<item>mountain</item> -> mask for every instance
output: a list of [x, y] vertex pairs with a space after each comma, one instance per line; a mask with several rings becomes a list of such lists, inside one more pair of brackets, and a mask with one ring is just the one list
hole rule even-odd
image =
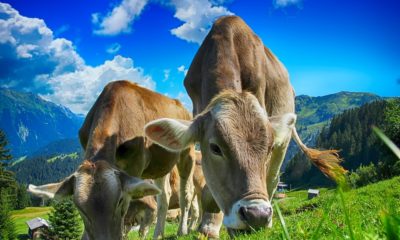
[[[17, 92], [12, 90], [0, 88], [0, 127], [6, 132], [9, 142], [9, 148], [16, 159], [11, 169], [16, 172], [18, 180], [25, 183], [44, 183], [58, 180], [72, 173], [82, 160], [82, 151], [77, 136], [78, 130], [83, 121], [83, 117], [76, 115], [66, 108], [44, 100], [35, 94]], [[308, 146], [315, 146], [316, 139], [322, 128], [328, 124], [335, 115], [341, 113], [345, 110], [357, 107], [369, 102], [381, 99], [379, 96], [367, 93], [340, 92], [335, 94], [319, 97], [312, 97], [303, 95], [296, 97], [297, 129], [303, 140]], [[291, 159], [298, 150], [292, 142], [287, 155], [287, 159]], [[286, 159], [283, 168], [287, 163]]]
[[[323, 127], [327, 125], [335, 115], [339, 114], [348, 109], [359, 107], [367, 103], [383, 99], [379, 96], [371, 93], [353, 92], [343, 92], [317, 97], [312, 97], [305, 95], [297, 96], [295, 100], [295, 106], [297, 117], [296, 127], [301, 138], [306, 145], [311, 147], [315, 146], [317, 138]], [[295, 143], [292, 141], [289, 146], [284, 163], [283, 162], [282, 170], [283, 172], [289, 160], [292, 159], [299, 150]]]
[[32, 154], [40, 148], [50, 143], [58, 140], [76, 138], [80, 127], [83, 122], [83, 117], [72, 112], [67, 108], [45, 100], [33, 93], [18, 92], [10, 89], [0, 88], [0, 128], [3, 129], [9, 142], [9, 148], [14, 158]]

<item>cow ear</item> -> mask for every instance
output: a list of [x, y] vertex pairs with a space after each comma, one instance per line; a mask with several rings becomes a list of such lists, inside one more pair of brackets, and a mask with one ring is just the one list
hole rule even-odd
[[194, 138], [193, 122], [187, 121], [178, 120], [167, 118], [163, 118], [161, 119], [155, 120], [148, 123], [145, 127], [145, 133], [148, 138], [159, 145], [171, 151], [180, 151], [189, 147], [190, 144], [194, 143]]
[[54, 198], [61, 199], [72, 195], [75, 183], [75, 177], [76, 176], [72, 175], [65, 179], [61, 182], [57, 183], [53, 183], [39, 186], [34, 186], [36, 185], [29, 184], [27, 191], [31, 193], [36, 196], [44, 198]]
[[274, 145], [279, 146], [285, 143], [287, 139], [291, 137], [292, 130], [295, 126], [297, 116], [293, 113], [288, 113], [283, 115], [270, 117], [269, 116], [269, 120], [274, 130]]
[[161, 191], [158, 187], [151, 183], [147, 181], [143, 180], [139, 178], [129, 176], [121, 171], [120, 176], [121, 182], [123, 189], [124, 192], [128, 194], [133, 198], [131, 199], [138, 199], [147, 196], [153, 195], [157, 195], [161, 193]]

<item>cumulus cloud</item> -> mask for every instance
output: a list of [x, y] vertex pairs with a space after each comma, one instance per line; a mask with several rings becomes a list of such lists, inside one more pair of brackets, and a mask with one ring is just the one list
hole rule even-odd
[[53, 32], [47, 27], [43, 20], [35, 18], [29, 18], [21, 15], [7, 3], [0, 3], [0, 50], [1, 54], [0, 61], [0, 86], [14, 87], [21, 89], [41, 91], [45, 91], [45, 84], [41, 81], [47, 76], [53, 76], [67, 72], [79, 70], [83, 68], [85, 64], [83, 60], [76, 51], [71, 41], [63, 38], [54, 38]]
[[[172, 34], [179, 38], [190, 42], [201, 43], [207, 34], [214, 20], [222, 16], [234, 14], [222, 6], [225, 0], [171, 0], [167, 1], [165, 0], [159, 2], [172, 6], [175, 10], [174, 17], [183, 22], [183, 24], [171, 30], [171, 34]], [[92, 14], [92, 22], [96, 28], [93, 33], [100, 35], [116, 35], [130, 32], [134, 21], [142, 12], [149, 0], [123, 0], [120, 4], [116, 6], [104, 16], [99, 13]]]
[[165, 69], [163, 70], [164, 76], [164, 77], [162, 81], [165, 82], [169, 79], [170, 73], [171, 70], [169, 69]]
[[188, 69], [186, 69], [184, 65], [182, 65], [177, 68], [178, 72], [180, 72], [184, 74], [186, 77], [186, 75], [188, 71]]
[[[133, 60], [118, 55], [98, 66], [88, 66], [76, 51], [71, 41], [63, 38], [55, 38], [52, 31], [47, 27], [43, 20], [35, 18], [30, 18], [22, 16], [8, 4], [0, 3], [0, 86], [35, 92], [40, 94], [43, 98], [68, 107], [76, 113], [86, 113], [106, 84], [111, 81], [121, 79], [131, 80], [151, 89], [155, 89], [155, 83], [150, 76], [145, 75], [142, 68], [134, 66]], [[114, 46], [114, 51], [120, 47]]]
[[140, 15], [146, 4], [147, 4], [148, 0], [123, 0], [120, 4], [114, 7], [110, 12], [103, 16], [99, 13], [92, 14], [92, 23], [98, 28], [94, 30], [94, 34], [103, 35], [116, 35], [122, 33], [127, 33], [131, 32], [131, 26], [136, 17]]
[[101, 65], [95, 67], [87, 66], [80, 70], [60, 75], [52, 78], [48, 81], [53, 91], [52, 93], [44, 94], [41, 96], [46, 99], [69, 107], [73, 112], [80, 113], [86, 113], [91, 107], [106, 84], [111, 81], [118, 80], [132, 80], [140, 85], [151, 89], [155, 89], [155, 83], [152, 79], [151, 76], [145, 75], [143, 69], [139, 67], [135, 67], [132, 59], [116, 55], [113, 60], [107, 61]]
[[172, 0], [172, 3], [176, 11], [174, 17], [180, 20], [185, 23], [180, 26], [171, 30], [171, 33], [181, 39], [185, 40], [189, 42], [194, 42], [200, 44], [208, 33], [213, 22], [219, 17], [227, 15], [232, 15], [234, 14], [225, 8], [226, 7], [213, 5], [210, 1], [206, 0]]
[[110, 45], [106, 50], [106, 52], [110, 54], [114, 54], [118, 52], [121, 48], [121, 45], [118, 43], [114, 43]]
[[290, 6], [299, 6], [301, 4], [302, 0], [273, 0], [273, 5], [274, 3], [275, 8], [284, 8]]

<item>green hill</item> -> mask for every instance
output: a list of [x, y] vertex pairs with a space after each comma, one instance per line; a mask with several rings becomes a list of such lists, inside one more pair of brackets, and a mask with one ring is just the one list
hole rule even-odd
[[[342, 113], [335, 116], [331, 121], [330, 125], [323, 129], [317, 139], [317, 148], [324, 149], [337, 149], [341, 151], [340, 154], [344, 160], [342, 164], [348, 171], [354, 171], [361, 166], [366, 166], [373, 164], [373, 169], [368, 177], [370, 182], [391, 177], [400, 174], [400, 163], [394, 155], [390, 152], [387, 149], [372, 131], [371, 126], [375, 125], [382, 129], [396, 144], [400, 144], [399, 140], [399, 132], [396, 126], [399, 125], [400, 113], [400, 99], [392, 99], [372, 102], [357, 108], [349, 109]], [[315, 167], [308, 160], [300, 151], [288, 164], [283, 175], [284, 181], [295, 186], [326, 186], [334, 184], [329, 180]]]
[[[397, 239], [395, 238], [386, 237], [386, 231], [391, 228], [400, 238], [400, 176], [392, 179], [369, 185], [358, 189], [354, 189], [343, 193], [343, 202], [337, 190], [333, 189], [320, 189], [320, 197], [308, 200], [307, 195], [307, 191], [295, 191], [287, 193], [288, 197], [275, 203], [280, 207], [289, 236], [293, 239], [352, 239], [350, 235], [350, 228], [354, 236], [354, 239]], [[275, 209], [272, 229], [267, 229], [245, 235], [240, 236], [234, 239], [245, 240], [276, 239], [285, 239], [283, 229], [275, 207]], [[178, 225], [177, 223], [166, 223], [166, 238], [175, 239]], [[199, 236], [196, 232], [188, 236], [176, 238], [180, 240], [186, 240], [195, 239]], [[221, 239], [229, 239], [228, 234], [223, 227], [221, 234]], [[137, 232], [130, 234], [130, 239], [138, 239]], [[349, 221], [346, 220], [345, 212], [347, 212]]]
[[[397, 239], [387, 237], [387, 231], [391, 230], [400, 237], [400, 176], [395, 178], [373, 184], [357, 189], [351, 190], [343, 193], [343, 201], [336, 189], [320, 189], [320, 197], [308, 200], [306, 191], [295, 191], [287, 193], [288, 197], [275, 203], [279, 208], [282, 213], [286, 228], [291, 239], [336, 239], [352, 239], [350, 236], [350, 229], [354, 236], [354, 239]], [[238, 236], [236, 239], [242, 240], [277, 239], [285, 239], [283, 236], [283, 228], [275, 207], [274, 222], [272, 229], [266, 229], [250, 234]], [[23, 210], [13, 211], [12, 215], [17, 224], [18, 234], [25, 234], [27, 231], [25, 221], [35, 217], [41, 217], [46, 218], [50, 208], [28, 208]], [[176, 234], [178, 226], [178, 222], [168, 222], [166, 225], [166, 232], [165, 237], [168, 239], [191, 240], [199, 237], [198, 233], [193, 233], [187, 236], [181, 237], [176, 237]], [[221, 239], [229, 239], [226, 229], [222, 228], [221, 235]], [[130, 233], [129, 239], [139, 239], [136, 231]], [[154, 225], [149, 234], [150, 238], [154, 230]], [[345, 212], [347, 212], [348, 220], [346, 218]]]
[[[374, 94], [358, 92], [341, 92], [337, 93], [318, 97], [312, 97], [305, 95], [296, 96], [295, 105], [297, 120], [296, 126], [299, 134], [306, 145], [311, 146], [315, 146], [317, 138], [323, 127], [329, 124], [329, 123], [335, 115], [339, 114], [348, 109], [359, 107], [367, 103], [382, 99], [382, 98]], [[282, 171], [284, 170], [289, 160], [292, 159], [299, 150], [295, 143], [293, 141], [289, 146], [285, 161], [282, 167]]]

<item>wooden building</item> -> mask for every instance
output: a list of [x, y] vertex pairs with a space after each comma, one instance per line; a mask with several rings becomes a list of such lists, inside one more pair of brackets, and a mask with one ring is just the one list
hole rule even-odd
[[26, 222], [26, 223], [28, 226], [28, 234], [30, 239], [40, 239], [40, 236], [43, 236], [44, 231], [42, 230], [45, 230], [49, 228], [49, 224], [45, 219], [39, 218], [35, 218]]

